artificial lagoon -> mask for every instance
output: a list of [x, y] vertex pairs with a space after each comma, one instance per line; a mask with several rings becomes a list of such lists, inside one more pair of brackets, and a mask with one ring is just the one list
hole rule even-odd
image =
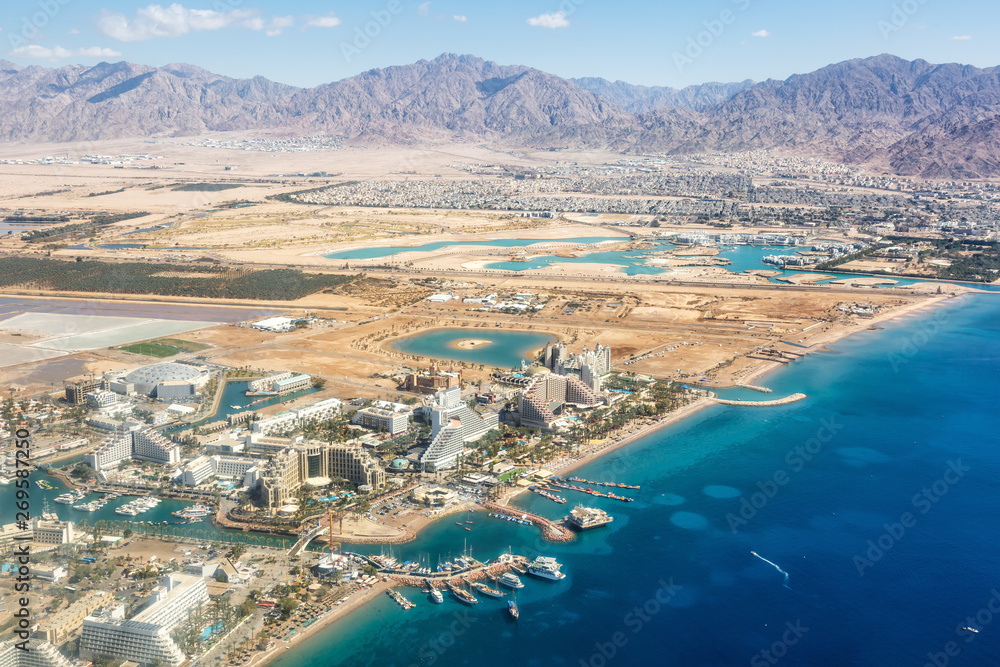
[[353, 249], [324, 255], [328, 259], [356, 260], [389, 257], [395, 254], [414, 252], [432, 252], [446, 247], [485, 246], [504, 248], [526, 247], [539, 244], [595, 244], [605, 242], [615, 242], [628, 241], [630, 237], [598, 237], [579, 237], [560, 239], [513, 239], [507, 238], [476, 241], [449, 241], [437, 242], [416, 246], [378, 246]]
[[[536, 358], [538, 350], [550, 342], [556, 341], [556, 336], [544, 333], [506, 330], [495, 328], [464, 328], [435, 330], [400, 339], [391, 343], [392, 349], [405, 353], [435, 358], [506, 368], [519, 366], [522, 360], [529, 362]], [[463, 345], [463, 341], [470, 341], [469, 345]]]

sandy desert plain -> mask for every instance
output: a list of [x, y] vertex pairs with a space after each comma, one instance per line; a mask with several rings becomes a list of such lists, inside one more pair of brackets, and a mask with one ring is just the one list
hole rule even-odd
[[[608, 263], [553, 263], [542, 269], [513, 272], [485, 268], [488, 263], [543, 255], [571, 257], [597, 248], [565, 239], [603, 237], [599, 250], [644, 250], [655, 235], [710, 228], [706, 225], [647, 227], [648, 216], [565, 214], [549, 220], [500, 211], [308, 205], [274, 198], [279, 195], [351, 181], [442, 178], [460, 184], [478, 178], [459, 167], [473, 162], [531, 168], [563, 161], [599, 166], [622, 156], [596, 152], [506, 152], [482, 146], [400, 149], [349, 148], [333, 151], [271, 153], [191, 146], [183, 139], [161, 139], [154, 142], [126, 141], [99, 144], [2, 147], [0, 160], [29, 160], [47, 156], [146, 154], [162, 157], [121, 166], [84, 164], [0, 164], [0, 208], [7, 214], [66, 215], [75, 220], [91, 212], [116, 213], [147, 211], [148, 215], [116, 223], [72, 245], [25, 243], [16, 233], [0, 236], [0, 257], [31, 256], [79, 261], [205, 263], [259, 270], [283, 266], [311, 273], [365, 274], [341, 286], [290, 301], [241, 301], [186, 297], [59, 292], [6, 288], [0, 294], [33, 301], [31, 306], [7, 308], [0, 316], [0, 324], [48, 299], [79, 299], [80, 307], [107, 302], [154, 310], [168, 304], [184, 308], [195, 322], [204, 308], [256, 309], [295, 315], [315, 314], [323, 325], [283, 334], [262, 332], [224, 322], [181, 333], [175, 337], [212, 346], [198, 354], [220, 364], [306, 372], [328, 380], [323, 396], [400, 397], [394, 381], [372, 377], [404, 367], [426, 367], [430, 361], [391, 349], [392, 340], [436, 328], [469, 328], [469, 339], [488, 340], [495, 329], [547, 332], [566, 342], [572, 351], [602, 343], [611, 346], [616, 367], [635, 357], [665, 352], [626, 366], [629, 371], [689, 381], [709, 377], [717, 387], [749, 380], [775, 363], [759, 356], [759, 348], [777, 348], [796, 354], [893, 316], [963, 292], [964, 287], [926, 283], [888, 288], [842, 285], [815, 286], [771, 283], [764, 276], [711, 265], [716, 249], [679, 249], [656, 254], [656, 266], [666, 273], [628, 276]], [[31, 392], [50, 390], [61, 371], [98, 372], [150, 363], [156, 359], [104, 346], [0, 368], [0, 386]], [[362, 248], [510, 239], [537, 239], [545, 245], [511, 248], [486, 245], [454, 246], [369, 259], [328, 259], [325, 255]], [[484, 312], [461, 298], [528, 293], [541, 308], [527, 313]], [[839, 306], [867, 303], [882, 312], [874, 318], [844, 313]], [[31, 339], [33, 331], [0, 330], [0, 342], [15, 345]], [[219, 191], [182, 191], [178, 186], [209, 183], [239, 186]], [[492, 369], [465, 367], [465, 380], [484, 380]], [[427, 295], [451, 292], [457, 299], [431, 304]], [[120, 249], [99, 247], [117, 244], [140, 246]]]

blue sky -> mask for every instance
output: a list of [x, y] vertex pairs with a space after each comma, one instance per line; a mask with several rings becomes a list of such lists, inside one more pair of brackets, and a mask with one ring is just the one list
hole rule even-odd
[[232, 77], [261, 76], [303, 87], [333, 81], [370, 69], [434, 58], [443, 52], [468, 53], [505, 64], [525, 64], [565, 77], [596, 76], [648, 85], [682, 86], [709, 81], [782, 78], [846, 59], [886, 53], [938, 62], [959, 62], [983, 67], [1000, 65], [1000, 9], [994, 3], [963, 0], [843, 0], [835, 4], [784, 0], [714, 0], [707, 2], [608, 2], [604, 0], [513, 0], [486, 3], [469, 0], [368, 0], [345, 2], [254, 0], [189, 0], [154, 3], [117, 0], [4, 0], [0, 6], [0, 56], [25, 66], [126, 60], [155, 66], [184, 61]]

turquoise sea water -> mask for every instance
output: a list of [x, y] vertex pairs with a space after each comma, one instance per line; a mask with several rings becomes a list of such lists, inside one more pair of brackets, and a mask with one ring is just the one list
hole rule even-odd
[[475, 246], [492, 246], [502, 248], [525, 247], [537, 244], [552, 243], [565, 243], [592, 244], [607, 241], [628, 241], [628, 237], [615, 236], [617, 237], [579, 237], [563, 239], [499, 239], [476, 241], [454, 242], [437, 242], [416, 246], [380, 246], [361, 248], [324, 255], [330, 259], [368, 259], [384, 257], [388, 257], [394, 254], [409, 252], [430, 252], [446, 247]]
[[[611, 526], [587, 532], [565, 546], [542, 543], [533, 529], [492, 520], [476, 511], [470, 532], [445, 519], [394, 551], [398, 557], [436, 560], [460, 553], [466, 540], [478, 558], [494, 557], [510, 545], [515, 552], [556, 556], [569, 576], [561, 582], [529, 580], [519, 594], [520, 622], [507, 620], [503, 602], [487, 599], [471, 610], [450, 599], [434, 606], [416, 589], [403, 590], [419, 606], [406, 612], [384, 597], [278, 657], [279, 667], [342, 665], [593, 665], [853, 665], [996, 664], [1000, 651], [1000, 619], [989, 608], [1000, 587], [1000, 524], [992, 517], [1000, 495], [1000, 454], [994, 395], [1000, 379], [1000, 300], [992, 295], [957, 298], [938, 310], [887, 324], [882, 331], [865, 331], [764, 378], [778, 396], [801, 390], [810, 398], [788, 406], [762, 409], [714, 406], [577, 470], [580, 476], [642, 485], [635, 503], [586, 498], [617, 517]], [[535, 495], [518, 497], [521, 506], [557, 518], [569, 509]], [[566, 490], [571, 503], [585, 498]]]
[[[535, 358], [535, 352], [557, 338], [549, 334], [513, 331], [506, 331], [494, 328], [465, 328], [437, 330], [398, 340], [390, 346], [401, 352], [427, 356], [435, 358], [469, 362], [505, 368], [518, 366], [523, 358], [529, 362]], [[470, 338], [489, 340], [490, 344], [474, 349], [463, 350], [451, 347], [451, 343]]]

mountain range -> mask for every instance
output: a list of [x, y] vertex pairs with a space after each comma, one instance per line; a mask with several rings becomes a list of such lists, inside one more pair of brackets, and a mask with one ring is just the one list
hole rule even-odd
[[310, 88], [289, 86], [260, 77], [234, 80], [185, 63], [154, 67], [125, 62], [51, 68], [0, 61], [0, 142], [75, 142], [130, 137], [183, 137], [218, 131], [272, 131], [287, 135], [344, 134], [355, 144], [457, 141], [490, 142], [513, 146], [605, 148], [633, 153], [682, 153], [771, 149], [785, 154], [810, 155], [851, 164], [868, 164], [903, 175], [937, 178], [975, 178], [1000, 174], [1000, 67], [983, 69], [959, 64], [937, 64], [885, 55], [846, 61], [782, 80], [711, 83], [679, 89], [641, 86], [596, 78], [566, 79], [529, 67], [501, 65], [469, 55], [444, 54], [432, 60], [368, 71], [339, 81]]

